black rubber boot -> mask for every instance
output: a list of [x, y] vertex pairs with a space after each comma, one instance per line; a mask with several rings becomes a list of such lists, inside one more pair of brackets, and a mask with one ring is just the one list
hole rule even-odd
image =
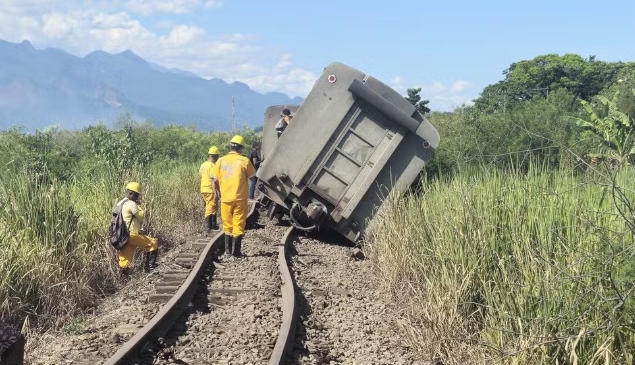
[[132, 273], [130, 268], [120, 268], [119, 271], [121, 275], [126, 277], [130, 275]]
[[236, 257], [241, 257], [242, 255], [241, 251], [242, 245], [242, 241], [243, 235], [241, 235], [233, 238], [234, 244], [233, 256]]
[[225, 254], [227, 255], [231, 255], [232, 253], [232, 236], [225, 233], [224, 237], [225, 247]]
[[158, 255], [158, 250], [154, 250], [154, 251], [146, 253], [146, 257], [145, 268], [146, 272], [149, 272], [153, 270], [159, 266], [156, 262]]
[[212, 215], [205, 217], [205, 221], [206, 233], [210, 233], [208, 232], [212, 229], [211, 227], [211, 223]]
[[218, 226], [216, 214], [214, 214], [209, 216], [209, 220], [208, 227], [209, 230], [219, 230], [219, 226]]

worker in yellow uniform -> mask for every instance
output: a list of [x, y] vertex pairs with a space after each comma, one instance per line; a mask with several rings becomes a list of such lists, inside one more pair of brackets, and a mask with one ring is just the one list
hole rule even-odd
[[128, 242], [122, 249], [118, 251], [119, 257], [119, 266], [124, 274], [128, 274], [130, 265], [136, 248], [140, 248], [146, 250], [144, 271], [151, 271], [157, 267], [158, 243], [157, 239], [141, 233], [142, 225], [145, 217], [145, 213], [141, 205], [140, 193], [141, 189], [140, 184], [136, 182], [131, 182], [126, 185], [127, 196], [116, 204], [117, 206], [122, 205], [122, 217], [124, 222], [129, 225], [129, 229], [130, 237]]
[[248, 209], [249, 179], [254, 176], [256, 172], [254, 167], [247, 157], [243, 156], [242, 152], [245, 142], [242, 136], [236, 135], [230, 140], [230, 152], [226, 155], [220, 158], [214, 166], [212, 174], [215, 178], [215, 183], [219, 186], [221, 205], [221, 215], [223, 223], [223, 229], [225, 236], [225, 253], [228, 255], [232, 254], [236, 257], [242, 256], [241, 249]]
[[199, 173], [201, 180], [200, 187], [200, 191], [205, 202], [205, 220], [208, 233], [214, 230], [218, 230], [219, 228], [217, 222], [217, 201], [218, 197], [215, 191], [215, 185], [213, 181], [213, 177], [211, 174], [212, 168], [219, 158], [219, 148], [213, 145], [208, 152], [208, 160], [201, 165], [199, 169]]

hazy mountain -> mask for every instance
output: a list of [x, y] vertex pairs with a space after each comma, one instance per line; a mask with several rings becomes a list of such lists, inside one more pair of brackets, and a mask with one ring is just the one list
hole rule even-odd
[[202, 130], [219, 129], [229, 129], [231, 125], [231, 95], [236, 96], [236, 119], [238, 125], [247, 124], [254, 127], [262, 124], [264, 111], [268, 106], [282, 104], [298, 104], [302, 102], [301, 98], [292, 99], [281, 93], [260, 94], [250, 89], [248, 85], [238, 82], [229, 84], [220, 79], [206, 80], [191, 72], [175, 69], [170, 69], [148, 62], [129, 50], [115, 55], [98, 50], [81, 59], [58, 49], [37, 50], [27, 41], [17, 44], [0, 40], [0, 129], [5, 129], [13, 125], [22, 125], [32, 129], [53, 125], [62, 125], [67, 128], [79, 128], [99, 121], [110, 122], [123, 113], [128, 113], [136, 118], [153, 120], [159, 125], [170, 123], [195, 124]]

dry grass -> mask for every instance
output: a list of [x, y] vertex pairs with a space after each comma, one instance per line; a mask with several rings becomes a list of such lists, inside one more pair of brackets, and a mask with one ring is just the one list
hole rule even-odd
[[142, 182], [149, 219], [149, 233], [160, 239], [160, 248], [164, 250], [181, 241], [185, 235], [201, 229], [201, 199], [198, 193], [198, 165], [163, 165], [132, 173], [120, 173], [97, 166], [71, 181], [65, 182], [49, 181], [25, 171], [19, 173], [3, 172], [0, 181], [0, 263], [0, 316], [18, 326], [26, 321], [32, 329], [38, 330], [61, 327], [72, 317], [94, 306], [101, 297], [116, 290], [121, 284], [116, 263], [116, 253], [107, 243], [107, 232], [112, 207], [124, 194], [125, 183], [133, 179]]
[[[611, 193], [611, 188], [589, 180], [583, 180], [566, 171], [545, 171], [537, 168], [524, 175], [497, 171], [463, 172], [451, 180], [426, 183], [426, 196], [392, 197], [376, 222], [370, 241], [385, 285], [392, 290], [396, 303], [404, 303], [400, 322], [413, 347], [428, 359], [448, 364], [504, 363], [509, 364], [632, 364], [635, 347], [635, 331], [632, 324], [635, 307], [632, 278], [635, 271], [635, 247], [631, 228], [632, 218], [620, 215]], [[617, 177], [623, 184], [632, 185], [632, 170]]]

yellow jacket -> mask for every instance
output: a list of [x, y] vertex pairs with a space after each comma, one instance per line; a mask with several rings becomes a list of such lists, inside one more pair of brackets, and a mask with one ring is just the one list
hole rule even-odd
[[243, 156], [236, 152], [232, 151], [228, 154], [220, 158], [213, 167], [211, 175], [215, 177], [219, 184], [221, 202], [231, 202], [241, 200], [247, 200], [249, 195], [249, 179], [256, 174], [255, 168], [247, 157]]

